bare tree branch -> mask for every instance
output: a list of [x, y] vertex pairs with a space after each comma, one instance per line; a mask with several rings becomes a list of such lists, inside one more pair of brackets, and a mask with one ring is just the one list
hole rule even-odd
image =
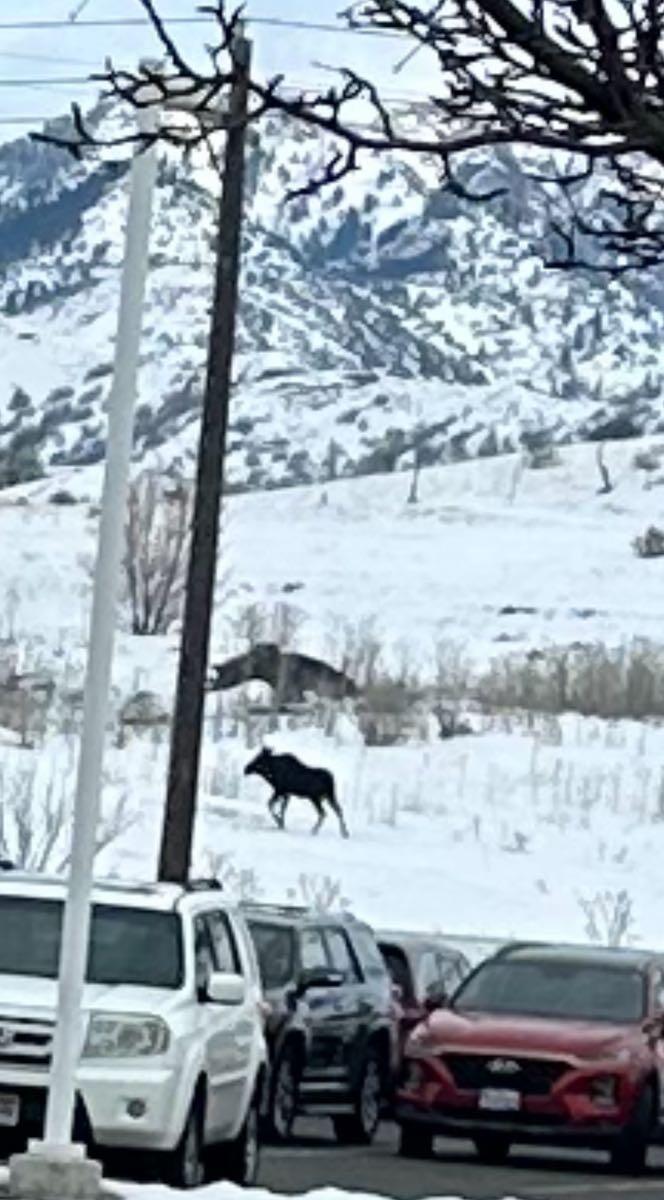
[[[352, 28], [400, 34], [410, 52], [420, 48], [439, 68], [439, 88], [418, 120], [389, 106], [376, 85], [346, 67], [339, 71], [334, 85], [316, 94], [289, 88], [282, 77], [249, 80], [249, 122], [254, 123], [269, 113], [278, 113], [326, 134], [324, 160], [316, 172], [293, 189], [292, 196], [317, 192], [358, 169], [365, 154], [391, 152], [433, 156], [440, 165], [441, 183], [458, 196], [488, 203], [506, 190], [501, 186], [474, 192], [461, 178], [457, 164], [468, 154], [486, 147], [529, 147], [546, 155], [546, 168], [528, 158], [525, 171], [546, 184], [560, 187], [567, 199], [568, 219], [556, 218], [551, 231], [562, 250], [551, 253], [550, 265], [565, 269], [584, 264], [588, 269], [620, 272], [664, 262], [664, 216], [660, 216], [664, 178], [664, 0], [453, 0], [424, 8], [412, 0], [360, 0], [343, 14]], [[158, 135], [125, 134], [105, 140], [88, 130], [78, 107], [73, 108], [73, 133], [36, 135], [81, 155], [90, 150], [158, 138], [179, 148], [207, 145], [237, 71], [234, 46], [243, 12], [227, 11], [224, 0], [215, 0], [202, 9], [214, 20], [218, 40], [208, 48], [208, 67], [202, 70], [192, 65], [169, 32], [154, 0], [140, 0], [166, 58], [163, 70], [144, 65], [134, 72], [115, 69], [111, 63], [99, 78], [110, 93], [139, 109], [176, 93], [189, 101], [191, 120], [167, 116]]]

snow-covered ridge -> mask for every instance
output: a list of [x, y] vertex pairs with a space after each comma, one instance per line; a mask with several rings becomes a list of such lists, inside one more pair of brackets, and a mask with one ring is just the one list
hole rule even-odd
[[[662, 279], [657, 272], [629, 281], [547, 272], [537, 257], [553, 196], [524, 176], [508, 151], [471, 161], [463, 169], [483, 187], [507, 182], [511, 193], [490, 206], [469, 206], [439, 191], [435, 163], [398, 158], [369, 160], [364, 169], [321, 196], [283, 204], [284, 191], [321, 161], [319, 136], [274, 119], [265, 122], [249, 154], [241, 316], [229, 445], [229, 480], [252, 488], [397, 469], [410, 461], [417, 443], [425, 465], [517, 448], [524, 432], [563, 442], [582, 437], [621, 436], [660, 428], [663, 328]], [[126, 161], [76, 163], [58, 150], [23, 140], [0, 148], [0, 349], [4, 368], [0, 388], [0, 482], [58, 464], [98, 462], [103, 452], [103, 410], [109, 384], [126, 204]], [[153, 226], [152, 257], [137, 424], [137, 454], [153, 461], [186, 463], [195, 446], [210, 302], [216, 183], [206, 158], [186, 167], [164, 151]], [[115, 127], [127, 117], [101, 106], [92, 119]]]

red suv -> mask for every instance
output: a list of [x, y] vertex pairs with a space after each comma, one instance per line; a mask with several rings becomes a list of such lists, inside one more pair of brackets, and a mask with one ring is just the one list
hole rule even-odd
[[396, 1118], [400, 1127], [400, 1154], [409, 1157], [430, 1156], [436, 1134], [472, 1139], [482, 1160], [495, 1163], [505, 1160], [512, 1143], [545, 1143], [607, 1149], [616, 1170], [636, 1172], [644, 1167], [649, 1142], [658, 1141], [664, 1116], [664, 956], [644, 951], [520, 943], [507, 946], [472, 972], [456, 991], [451, 1001], [418, 1025], [407, 1043], [403, 1077], [396, 1095]]

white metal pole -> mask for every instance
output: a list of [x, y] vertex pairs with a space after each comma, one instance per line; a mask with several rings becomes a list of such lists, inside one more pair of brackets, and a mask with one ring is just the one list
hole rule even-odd
[[[76, 790], [69, 883], [65, 908], [59, 968], [58, 1003], [44, 1138], [46, 1146], [61, 1147], [71, 1144], [75, 1097], [75, 1076], [82, 1047], [83, 1029], [82, 1003], [87, 961], [96, 837], [100, 803], [101, 774], [107, 717], [126, 506], [131, 457], [141, 323], [147, 271], [150, 218], [157, 163], [156, 146], [135, 155], [131, 170], [131, 185], [112, 387], [108, 405], [107, 449], [86, 672], [83, 727]], [[144, 132], [153, 131], [159, 114], [153, 109], [139, 113], [139, 128]]]

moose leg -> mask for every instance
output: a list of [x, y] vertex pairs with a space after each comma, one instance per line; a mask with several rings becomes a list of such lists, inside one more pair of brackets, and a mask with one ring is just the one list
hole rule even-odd
[[350, 836], [345, 821], [342, 809], [335, 797], [329, 797], [328, 800], [330, 806], [337, 816], [339, 822], [341, 834], [343, 838], [347, 838]]
[[283, 798], [275, 791], [268, 803], [269, 812], [278, 828], [283, 828], [284, 809], [284, 805], [279, 812], [279, 803]]
[[284, 829], [285, 825], [285, 816], [288, 805], [290, 801], [290, 795], [286, 794], [281, 796], [282, 804], [279, 816], [279, 822], [280, 828]]
[[312, 802], [317, 810], [318, 818], [312, 830], [312, 835], [317, 835], [325, 819], [325, 812], [323, 804], [320, 800], [312, 798]]
[[337, 817], [339, 822], [342, 837], [347, 838], [349, 837], [349, 833], [345, 821], [342, 809], [340, 804], [336, 797], [334, 788], [327, 796], [326, 799], [330, 807]]

